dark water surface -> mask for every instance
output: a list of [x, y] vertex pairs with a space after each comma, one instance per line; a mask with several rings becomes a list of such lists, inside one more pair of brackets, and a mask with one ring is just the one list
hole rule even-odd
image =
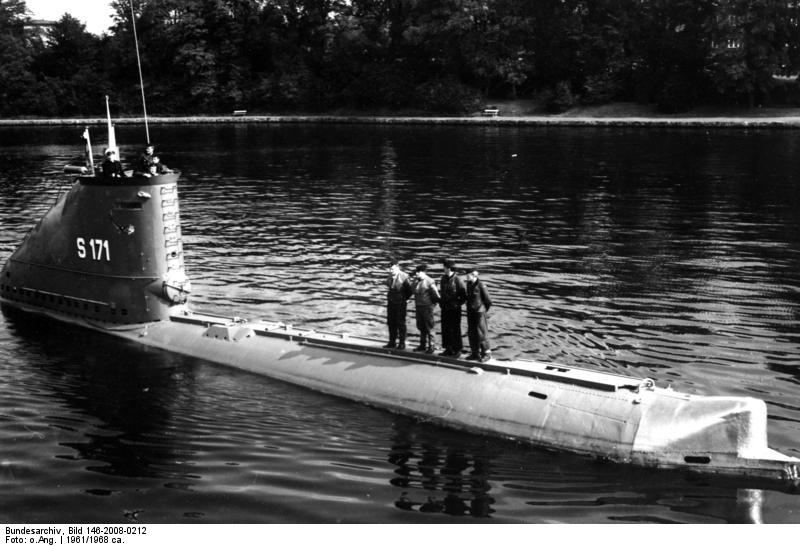
[[[478, 267], [496, 303], [489, 322], [497, 358], [523, 357], [655, 378], [658, 384], [693, 393], [756, 396], [768, 402], [771, 447], [800, 457], [800, 138], [795, 131], [531, 128], [488, 127], [240, 126], [168, 126], [151, 128], [164, 162], [185, 172], [180, 187], [185, 252], [196, 309], [379, 337], [384, 336], [382, 282], [388, 257], [436, 264], [444, 254]], [[800, 495], [768, 485], [702, 478], [609, 465], [440, 428], [228, 368], [108, 340], [101, 336], [7, 310], [0, 316], [0, 517], [2, 522], [800, 522]], [[68, 159], [80, 153], [79, 128], [0, 129], [0, 261], [4, 262], [25, 234], [71, 182], [60, 173]], [[120, 127], [119, 142], [142, 141], [141, 128]]]

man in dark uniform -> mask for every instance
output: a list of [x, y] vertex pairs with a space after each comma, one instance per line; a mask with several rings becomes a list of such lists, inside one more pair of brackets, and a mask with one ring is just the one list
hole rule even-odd
[[387, 287], [387, 323], [389, 334], [389, 342], [383, 347], [390, 348], [405, 349], [407, 301], [412, 294], [412, 287], [408, 275], [402, 272], [397, 261], [392, 261], [390, 265], [389, 276], [386, 283]]
[[442, 344], [445, 350], [440, 355], [459, 357], [463, 346], [461, 328], [461, 307], [466, 299], [466, 290], [463, 280], [456, 274], [454, 261], [447, 259], [443, 261], [444, 273], [440, 280], [440, 298], [442, 333]]
[[103, 179], [107, 180], [112, 179], [120, 179], [124, 177], [124, 173], [122, 165], [117, 156], [117, 151], [113, 148], [108, 148], [105, 153], [105, 159], [101, 166]]
[[467, 298], [466, 302], [468, 330], [468, 336], [471, 352], [467, 359], [472, 360], [488, 361], [491, 357], [490, 347], [488, 340], [488, 326], [486, 314], [492, 305], [490, 297], [483, 283], [479, 280], [477, 270], [472, 269], [467, 276]]
[[139, 176], [149, 177], [174, 172], [161, 162], [159, 157], [154, 154], [154, 145], [150, 143], [147, 143], [145, 152], [139, 158], [136, 164], [135, 174]]
[[151, 143], [146, 143], [145, 152], [139, 157], [135, 165], [135, 174], [141, 176], [150, 177], [153, 173], [152, 172], [154, 164], [154, 145]]

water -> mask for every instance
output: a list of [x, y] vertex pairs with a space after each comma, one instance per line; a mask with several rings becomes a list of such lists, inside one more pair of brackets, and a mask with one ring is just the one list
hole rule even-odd
[[[383, 281], [388, 258], [430, 263], [437, 276], [443, 255], [478, 268], [496, 303], [490, 315], [491, 339], [497, 358], [528, 358], [649, 377], [689, 393], [757, 396], [768, 402], [770, 447], [800, 457], [800, 148], [792, 131], [289, 125], [237, 125], [223, 126], [159, 126], [152, 130], [166, 164], [184, 171], [180, 189], [186, 265], [193, 282], [192, 306], [210, 312], [283, 321], [318, 329], [384, 337]], [[800, 495], [773, 486], [629, 468], [551, 453], [528, 446], [448, 430], [206, 362], [158, 352], [5, 310], [0, 319], [0, 516], [4, 522], [700, 522], [800, 522]], [[0, 129], [0, 262], [5, 260], [34, 223], [70, 185], [60, 168], [80, 151], [79, 128]], [[124, 126], [117, 131], [120, 143], [139, 142], [142, 129]]]

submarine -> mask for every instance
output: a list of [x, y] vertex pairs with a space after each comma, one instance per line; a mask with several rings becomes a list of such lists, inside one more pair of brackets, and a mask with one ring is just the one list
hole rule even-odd
[[[654, 380], [538, 361], [490, 359], [486, 362], [466, 362], [456, 358], [383, 347], [384, 341], [342, 333], [317, 331], [277, 321], [245, 319], [206, 313], [190, 306], [191, 284], [186, 272], [180, 218], [178, 184], [181, 172], [151, 173], [125, 172], [123, 177], [105, 178], [94, 166], [87, 128], [86, 164], [65, 167], [75, 178], [71, 187], [32, 228], [5, 263], [0, 274], [0, 300], [1, 304], [112, 336], [125, 343], [139, 344], [233, 367], [450, 428], [508, 439], [548, 449], [619, 463], [659, 469], [680, 469], [695, 473], [774, 481], [795, 487], [800, 481], [800, 461], [768, 447], [766, 402], [750, 397], [693, 395], [658, 386]], [[109, 115], [108, 147], [117, 146]]]

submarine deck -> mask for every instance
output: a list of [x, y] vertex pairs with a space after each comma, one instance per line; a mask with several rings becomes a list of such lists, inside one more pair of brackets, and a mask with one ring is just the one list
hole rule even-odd
[[324, 347], [362, 354], [386, 355], [399, 359], [439, 366], [468, 369], [473, 373], [491, 372], [529, 377], [609, 392], [625, 389], [636, 393], [641, 388], [654, 388], [653, 380], [624, 376], [610, 373], [550, 364], [530, 360], [506, 361], [492, 359], [486, 362], [468, 361], [457, 358], [406, 350], [384, 348], [380, 340], [350, 335], [321, 332], [308, 329], [296, 329], [291, 324], [263, 321], [244, 321], [236, 317], [225, 317], [185, 310], [182, 314], [171, 316], [171, 321], [207, 326], [207, 336], [227, 338], [235, 341], [237, 328], [244, 327], [251, 329], [254, 335], [293, 340], [306, 345]]

